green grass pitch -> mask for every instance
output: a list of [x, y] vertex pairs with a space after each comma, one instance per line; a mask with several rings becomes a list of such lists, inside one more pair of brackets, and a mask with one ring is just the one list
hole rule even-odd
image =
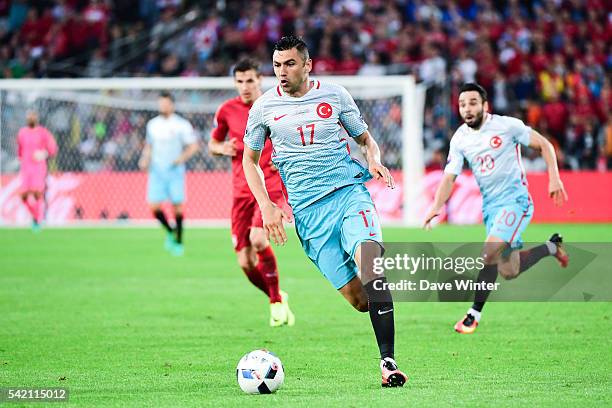
[[[160, 229], [44, 229], [39, 235], [23, 229], [0, 229], [0, 387], [68, 387], [71, 405], [96, 406], [256, 406], [350, 407], [381, 406], [610, 406], [612, 402], [612, 303], [492, 303], [487, 305], [482, 323], [475, 336], [456, 335], [451, 328], [469, 305], [461, 303], [396, 303], [396, 358], [411, 379], [403, 389], [381, 389], [376, 345], [367, 314], [356, 313], [324, 279], [304, 255], [293, 231], [289, 231], [289, 244], [277, 250], [282, 287], [291, 294], [291, 304], [297, 318], [296, 327], [268, 328], [268, 300], [250, 285], [237, 266], [227, 229], [186, 229], [186, 256], [174, 259], [162, 249], [164, 236]], [[251, 396], [242, 393], [236, 383], [235, 366], [244, 352], [263, 347], [273, 350], [283, 361], [287, 376], [283, 388], [274, 395]], [[559, 229], [569, 241], [612, 242], [612, 225], [530, 225], [524, 236], [526, 241], [541, 241]], [[387, 241], [481, 241], [484, 227], [443, 227], [431, 231], [386, 228]]]

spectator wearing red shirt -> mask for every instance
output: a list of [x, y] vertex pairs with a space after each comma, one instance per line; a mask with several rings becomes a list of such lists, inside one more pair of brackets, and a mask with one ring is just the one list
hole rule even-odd
[[544, 104], [542, 108], [542, 117], [551, 133], [557, 140], [561, 140], [567, 125], [568, 111], [566, 104], [559, 100], [559, 96], [557, 92], [552, 92], [548, 103]]
[[28, 12], [26, 20], [21, 27], [19, 35], [21, 44], [26, 44], [32, 47], [41, 47], [44, 43], [44, 38], [50, 27], [50, 23], [48, 18], [44, 19], [39, 17], [38, 11], [34, 8], [30, 8]]
[[361, 66], [361, 61], [353, 55], [349, 48], [343, 48], [342, 55], [340, 60], [336, 66], [335, 73], [341, 75], [356, 75], [358, 71]]
[[496, 58], [492, 51], [491, 46], [487, 43], [482, 43], [477, 63], [478, 63], [478, 68], [477, 77], [478, 83], [482, 85], [489, 92], [493, 91], [492, 90], [495, 74], [500, 69]]
[[431, 24], [431, 28], [425, 36], [425, 41], [429, 43], [434, 43], [440, 46], [444, 46], [447, 42], [448, 38], [442, 27], [440, 20], [433, 20], [429, 23]]
[[520, 49], [516, 43], [512, 42], [502, 53], [500, 56], [501, 61], [504, 65], [504, 71], [508, 77], [513, 78], [519, 75], [521, 71], [521, 67], [523, 60], [523, 55]]
[[64, 29], [66, 30], [70, 47], [70, 53], [75, 54], [84, 51], [90, 43], [91, 36], [91, 32], [87, 23], [81, 14], [75, 12], [68, 20]]
[[317, 57], [313, 61], [313, 72], [317, 75], [326, 75], [334, 73], [336, 69], [337, 65], [336, 59], [332, 56], [331, 51], [331, 42], [328, 36], [322, 40], [320, 49]]
[[486, 22], [483, 26], [486, 30], [487, 36], [490, 41], [497, 42], [501, 37], [504, 31], [506, 24], [502, 20], [495, 18], [497, 19], [491, 20]]
[[574, 63], [573, 69], [566, 74], [565, 78], [567, 95], [569, 100], [575, 101], [581, 92], [588, 92], [582, 73], [584, 68], [584, 64], [579, 60]]
[[611, 28], [612, 23], [608, 23], [608, 28], [607, 31], [603, 24], [600, 23], [601, 19], [597, 17], [597, 12], [594, 10], [590, 10], [589, 14], [589, 18], [586, 23], [586, 36], [589, 41], [585, 41], [585, 44], [591, 41], [598, 41], [607, 42], [611, 40], [610, 36], [611, 32], [610, 28]]
[[263, 31], [262, 26], [255, 16], [253, 16], [246, 19], [245, 27], [242, 31], [242, 38], [243, 44], [249, 51], [253, 51], [257, 49], [265, 40], [265, 36]]
[[54, 59], [62, 58], [68, 55], [70, 48], [70, 42], [67, 27], [67, 23], [63, 22], [60, 23], [56, 22], [52, 26], [46, 36], [44, 41], [48, 49], [48, 54]]
[[577, 123], [582, 126], [585, 126], [587, 122], [590, 122], [596, 119], [596, 112], [589, 95], [585, 92], [581, 92], [578, 96], [578, 100], [576, 104], [570, 107], [570, 113], [577, 119]]
[[298, 11], [295, 0], [288, 0], [285, 4], [280, 13], [280, 18], [282, 23], [282, 27], [281, 32], [288, 32], [293, 31], [295, 21], [298, 15]]
[[105, 47], [108, 41], [107, 28], [109, 17], [109, 10], [106, 4], [103, 3], [99, 0], [90, 0], [88, 5], [82, 12], [84, 20], [89, 27], [89, 30], [91, 37], [96, 39], [97, 43]]
[[572, 20], [570, 15], [568, 11], [564, 10], [561, 15], [561, 19], [564, 33], [568, 41], [574, 41], [578, 36], [579, 31], [578, 24]]
[[536, 45], [536, 49], [534, 53], [530, 58], [531, 65], [536, 73], [537, 74], [546, 69], [550, 62], [550, 57], [546, 51], [544, 44], [540, 43]]

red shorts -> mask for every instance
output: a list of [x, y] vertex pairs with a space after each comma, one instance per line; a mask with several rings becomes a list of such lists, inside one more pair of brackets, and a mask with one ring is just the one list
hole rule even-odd
[[[231, 225], [232, 241], [236, 252], [251, 245], [249, 237], [251, 227], [263, 228], [263, 222], [261, 213], [258, 204], [252, 195], [247, 197], [239, 197], [233, 199], [231, 219]], [[286, 203], [285, 197], [281, 191], [269, 192], [270, 199], [281, 208], [285, 207]]]

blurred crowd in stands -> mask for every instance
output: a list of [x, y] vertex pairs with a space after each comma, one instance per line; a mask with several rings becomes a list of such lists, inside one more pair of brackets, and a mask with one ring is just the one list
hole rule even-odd
[[[556, 145], [560, 165], [567, 169], [612, 170], [612, 8], [607, 0], [541, 0], [537, 1], [447, 0], [259, 0], [249, 1], [217, 0], [213, 1], [149, 0], [121, 1], [99, 0], [58, 0], [50, 1], [0, 0], [0, 78], [144, 76], [220, 76], [229, 74], [232, 64], [241, 56], [257, 57], [264, 62], [264, 74], [273, 75], [270, 61], [272, 45], [284, 34], [293, 33], [303, 36], [309, 45], [313, 62], [313, 75], [413, 75], [427, 87], [424, 135], [428, 167], [433, 169], [443, 167], [449, 138], [460, 123], [456, 109], [457, 89], [461, 83], [477, 81], [487, 89], [492, 112], [517, 116], [550, 139]], [[525, 164], [529, 171], [544, 171], [545, 163], [533, 152], [525, 150]], [[401, 116], [393, 106], [384, 120], [388, 127], [400, 126]], [[134, 137], [131, 132], [124, 135], [126, 141]]]

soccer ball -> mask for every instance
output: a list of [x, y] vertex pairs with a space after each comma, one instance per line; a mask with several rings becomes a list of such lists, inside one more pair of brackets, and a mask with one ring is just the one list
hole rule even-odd
[[245, 393], [254, 394], [269, 394], [274, 392], [280, 388], [284, 381], [284, 370], [280, 359], [274, 354], [264, 349], [259, 349], [246, 354], [240, 360], [237, 367], [237, 378], [239, 386]]

